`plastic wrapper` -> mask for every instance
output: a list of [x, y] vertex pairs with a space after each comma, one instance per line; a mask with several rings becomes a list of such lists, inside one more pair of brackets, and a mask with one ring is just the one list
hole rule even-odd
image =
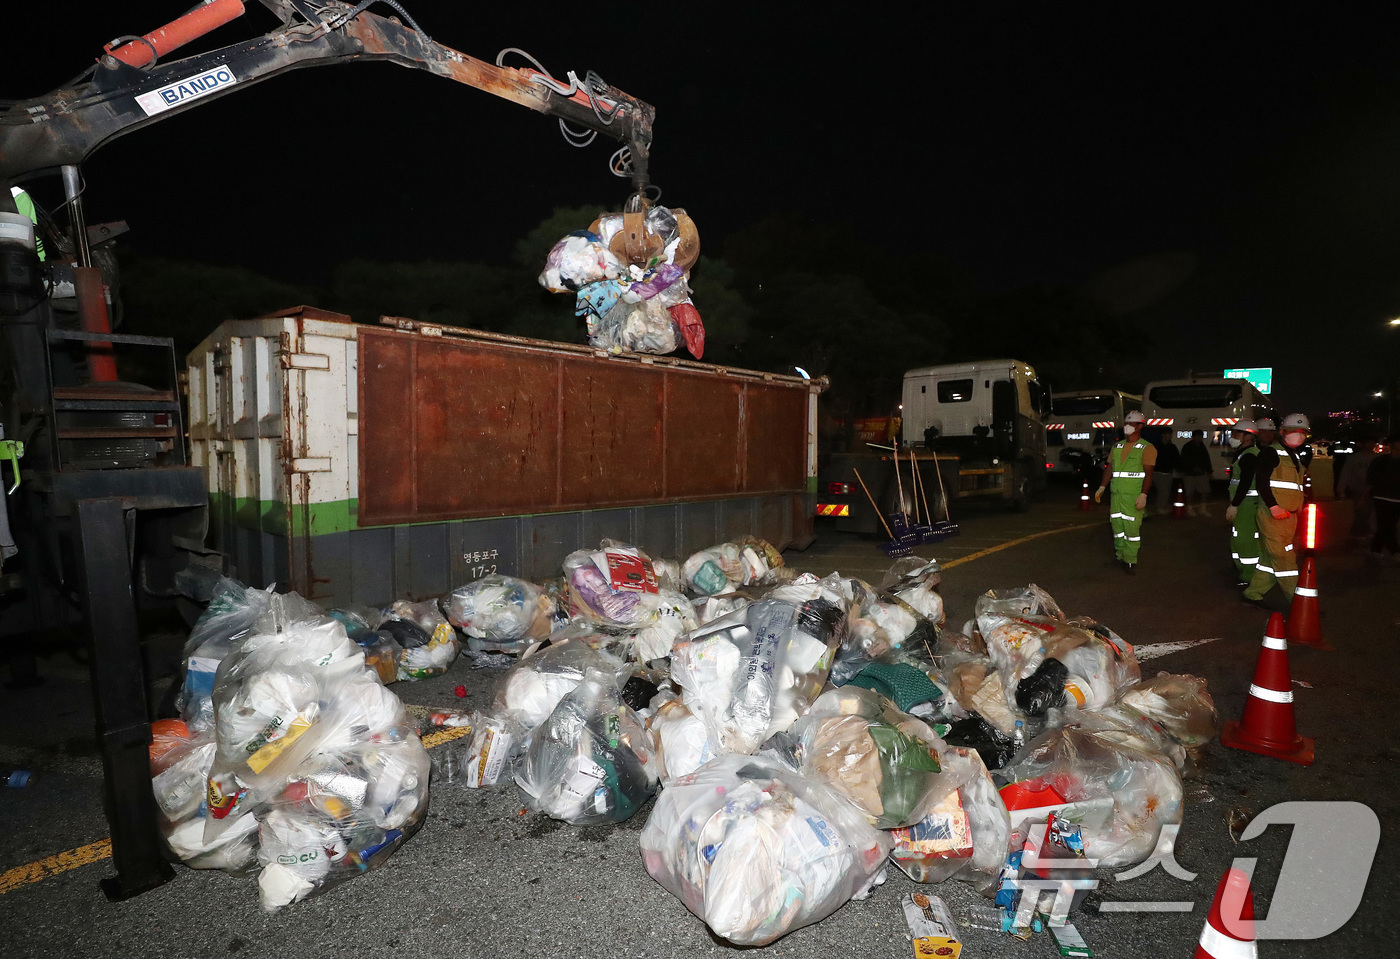
[[1220, 720], [1204, 678], [1191, 675], [1160, 672], [1155, 677], [1140, 682], [1125, 690], [1119, 699], [1121, 703], [1134, 709], [1162, 727], [1164, 731], [1189, 752], [1197, 753], [1220, 733]]
[[694, 773], [675, 780], [659, 796], [640, 838], [647, 872], [707, 924], [714, 933], [740, 945], [765, 945], [793, 930], [820, 921], [852, 898], [863, 898], [884, 876], [884, 860], [890, 848], [890, 834], [872, 827], [858, 809], [829, 787], [768, 759], [731, 755], [717, 758]]
[[402, 648], [398, 662], [397, 677], [401, 680], [417, 680], [444, 674], [458, 655], [459, 647], [456, 635], [435, 601], [416, 603], [397, 601], [386, 610], [380, 629], [389, 633]]
[[685, 705], [704, 719], [713, 738], [725, 752], [753, 753], [767, 738], [790, 727], [820, 692], [847, 627], [846, 612], [838, 597], [814, 581], [794, 589], [786, 586], [772, 592], [793, 597], [764, 599], [692, 632], [672, 650], [672, 678], [682, 687]]
[[766, 541], [750, 537], [739, 541], [722, 543], [697, 552], [689, 557], [682, 566], [682, 574], [686, 587], [697, 595], [712, 595], [731, 592], [738, 587], [770, 584], [776, 581], [774, 570], [785, 565], [780, 553]]
[[179, 701], [182, 718], [190, 729], [211, 729], [214, 722], [212, 696], [216, 671], [234, 642], [243, 637], [268, 607], [273, 591], [249, 588], [233, 580], [221, 577], [215, 586], [210, 602], [194, 626], [184, 648], [185, 676]]
[[577, 292], [575, 310], [576, 316], [585, 318], [588, 336], [592, 336], [600, 320], [609, 313], [619, 300], [626, 288], [621, 280], [605, 280], [587, 285]]
[[789, 732], [801, 742], [801, 773], [825, 781], [861, 809], [873, 825], [886, 830], [911, 825], [923, 819], [932, 806], [957, 787], [957, 782], [944, 773], [938, 757], [945, 744], [927, 724], [898, 710], [889, 700], [869, 690], [847, 687], [827, 691], [817, 698]]
[[553, 601], [537, 586], [527, 581], [503, 575], [491, 574], [453, 590], [442, 602], [448, 621], [466, 634], [468, 648], [474, 652], [498, 651], [519, 652], [533, 642], [549, 636], [554, 610]]
[[668, 311], [679, 329], [688, 351], [697, 359], [703, 358], [705, 346], [705, 329], [698, 308], [688, 299], [682, 302], [668, 306]]
[[1071, 803], [1110, 797], [1113, 804], [1112, 816], [1105, 825], [1081, 823], [1085, 855], [1107, 868], [1128, 865], [1145, 860], [1155, 848], [1162, 825], [1181, 823], [1183, 791], [1176, 758], [1182, 750], [1148, 719], [1130, 708], [1111, 707], [1097, 712], [1076, 712], [1072, 724], [1052, 729], [1036, 739], [1025, 757], [1002, 772], [1010, 782], [1041, 780]]
[[579, 684], [561, 700], [545, 722], [535, 731], [514, 778], [528, 806], [549, 816], [578, 825], [624, 821], [636, 812], [655, 791], [659, 777], [651, 734], [624, 700], [614, 672], [590, 669]]
[[[216, 721], [213, 755], [202, 800], [191, 813], [187, 804], [177, 809], [182, 818], [165, 833], [171, 848], [188, 863], [237, 871], [260, 865], [259, 886], [263, 909], [275, 910], [377, 866], [416, 829], [426, 808], [429, 761], [403, 706], [367, 666], [359, 646], [348, 639], [343, 625], [294, 594], [273, 597], [267, 611], [243, 639], [235, 643], [218, 674], [213, 698]], [[160, 783], [156, 788], [173, 811], [178, 792]], [[171, 775], [178, 763], [156, 776]]]
[[606, 542], [598, 550], [578, 550], [565, 557], [563, 567], [568, 583], [569, 607], [573, 614], [595, 624], [622, 630], [645, 624], [656, 610], [642, 603], [643, 594], [655, 594], [660, 589], [649, 556], [634, 547]]
[[571, 233], [556, 243], [547, 256], [545, 269], [538, 278], [540, 285], [551, 292], [571, 292], [599, 281], [617, 278], [623, 268], [598, 234], [584, 230]]

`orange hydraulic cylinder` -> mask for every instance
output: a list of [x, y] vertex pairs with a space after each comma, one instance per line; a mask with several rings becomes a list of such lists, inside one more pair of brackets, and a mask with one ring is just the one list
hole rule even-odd
[[142, 39], [147, 42], [130, 41], [114, 49], [110, 43], [104, 49], [115, 58], [132, 66], [141, 67], [239, 17], [245, 12], [244, 0], [211, 0], [160, 28], [147, 34]]
[[[100, 269], [93, 267], [74, 267], [74, 282], [79, 311], [80, 325], [85, 333], [111, 333], [110, 323]], [[87, 341], [87, 355], [90, 377], [93, 382], [115, 382], [119, 379], [110, 341]]]

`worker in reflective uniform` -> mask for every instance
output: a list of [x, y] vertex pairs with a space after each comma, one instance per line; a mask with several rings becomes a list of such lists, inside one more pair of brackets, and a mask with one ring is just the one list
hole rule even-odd
[[1139, 411], [1130, 411], [1124, 419], [1124, 439], [1115, 444], [1110, 452], [1095, 499], [1098, 503], [1107, 487], [1111, 486], [1110, 509], [1110, 525], [1114, 535], [1115, 557], [1128, 574], [1134, 573], [1141, 541], [1141, 524], [1157, 458], [1157, 449], [1141, 437], [1141, 429], [1145, 419]]
[[10, 189], [11, 195], [16, 206], [18, 213], [27, 217], [35, 224], [35, 251], [40, 261], [44, 261], [46, 257], [45, 249], [42, 240], [38, 235], [38, 217], [36, 207], [28, 192], [16, 186]]
[[1297, 555], [1294, 544], [1297, 525], [1297, 512], [1304, 503], [1303, 467], [1296, 450], [1306, 442], [1310, 426], [1306, 415], [1295, 413], [1284, 417], [1281, 426], [1281, 442], [1264, 443], [1274, 438], [1273, 421], [1267, 418], [1256, 421], [1260, 440], [1260, 449], [1255, 462], [1255, 486], [1259, 496], [1257, 515], [1262, 548], [1254, 574], [1243, 595], [1244, 602], [1257, 605], [1276, 584], [1290, 601], [1298, 581]]
[[1259, 535], [1257, 519], [1258, 493], [1255, 487], [1255, 467], [1259, 448], [1256, 444], [1257, 429], [1253, 420], [1241, 419], [1232, 426], [1229, 445], [1239, 451], [1231, 467], [1228, 488], [1228, 504], [1224, 518], [1231, 524], [1231, 555], [1238, 574], [1238, 586], [1246, 587], [1252, 578], [1259, 559]]

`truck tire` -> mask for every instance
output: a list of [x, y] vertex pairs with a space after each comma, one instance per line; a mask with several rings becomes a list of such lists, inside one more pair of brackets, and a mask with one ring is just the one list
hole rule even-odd
[[1025, 513], [1029, 511], [1033, 492], [1033, 481], [1030, 468], [1026, 463], [1016, 464], [1014, 469], [1012, 494], [1009, 503], [1011, 510], [1018, 513]]

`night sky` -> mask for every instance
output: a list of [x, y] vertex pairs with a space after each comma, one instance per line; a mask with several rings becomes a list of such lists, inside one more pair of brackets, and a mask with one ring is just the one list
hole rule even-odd
[[[434, 39], [489, 62], [503, 46], [526, 48], [556, 75], [589, 69], [658, 108], [651, 171], [666, 204], [686, 207], [710, 252], [720, 251], [726, 235], [773, 211], [853, 224], [865, 239], [953, 264], [988, 294], [1036, 284], [1109, 290], [1137, 308], [1151, 348], [1137, 372], [1144, 381], [1231, 366], [1274, 366], [1277, 405], [1311, 411], [1358, 405], [1400, 368], [1400, 330], [1384, 325], [1400, 308], [1400, 10], [1375, 5], [990, 3], [924, 6], [919, 14], [866, 13], [876, 5], [803, 5], [649, 4], [471, 4], [405, 0], [408, 11]], [[553, 120], [422, 72], [376, 63], [313, 69], [270, 80], [110, 144], [87, 162], [89, 218], [128, 220], [131, 246], [144, 253], [246, 265], [286, 280], [317, 283], [343, 258], [505, 260], [514, 241], [560, 206], [619, 203], [627, 187], [606, 170], [612, 140], [579, 151], [566, 146]], [[7, 40], [29, 54], [0, 60], [0, 96], [36, 96], [75, 75], [116, 35], [148, 32], [186, 10], [182, 0], [106, 3], [80, 18], [39, 2], [5, 14]], [[215, 47], [273, 28], [274, 17], [254, 2], [247, 16], [207, 38]], [[57, 183], [38, 182], [33, 192], [51, 206]]]

